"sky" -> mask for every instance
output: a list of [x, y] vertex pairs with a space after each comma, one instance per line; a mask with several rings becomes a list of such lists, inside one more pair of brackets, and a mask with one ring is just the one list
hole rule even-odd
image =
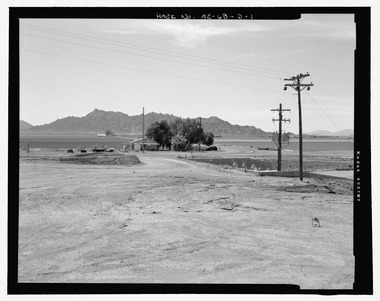
[[354, 73], [355, 27], [354, 16], [350, 14], [304, 14], [300, 20], [279, 21], [267, 20], [189, 20], [137, 19], [20, 19], [20, 119], [35, 125], [41, 125], [69, 116], [82, 117], [94, 110], [117, 111], [130, 115], [137, 115], [150, 112], [164, 113], [190, 118], [216, 116], [233, 124], [251, 125], [266, 131], [274, 131], [279, 125], [271, 120], [278, 117], [278, 113], [270, 110], [278, 108], [281, 102], [283, 108], [292, 110], [282, 114], [291, 121], [285, 125], [286, 131], [298, 133], [298, 102], [296, 92], [290, 88], [284, 91], [285, 80], [295, 75], [309, 73], [302, 83], [314, 83], [310, 90], [301, 91], [303, 133], [318, 130], [336, 131], [353, 128], [354, 108]]

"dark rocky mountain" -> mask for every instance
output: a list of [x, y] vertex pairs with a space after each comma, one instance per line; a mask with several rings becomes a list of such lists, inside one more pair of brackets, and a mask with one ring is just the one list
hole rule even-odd
[[[130, 116], [121, 112], [104, 111], [96, 109], [83, 117], [68, 117], [57, 120], [51, 123], [38, 126], [33, 126], [23, 131], [25, 134], [30, 133], [41, 133], [45, 134], [62, 133], [104, 133], [107, 129], [118, 135], [139, 135], [142, 131], [142, 115]], [[253, 126], [247, 126], [233, 125], [217, 117], [210, 117], [208, 118], [202, 118], [202, 125], [205, 131], [212, 132], [217, 136], [262, 137], [269, 134]], [[166, 120], [169, 122], [174, 120], [179, 117], [172, 115], [152, 112], [145, 115], [145, 130], [155, 121]]]

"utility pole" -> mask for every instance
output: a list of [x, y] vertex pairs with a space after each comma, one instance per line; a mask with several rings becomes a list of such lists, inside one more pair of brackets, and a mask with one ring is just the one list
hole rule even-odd
[[298, 92], [298, 97], [299, 119], [299, 164], [300, 176], [300, 180], [303, 181], [303, 152], [302, 131], [302, 122], [301, 101], [301, 91], [305, 89], [310, 90], [310, 87], [313, 86], [313, 83], [307, 84], [302, 84], [302, 82], [304, 78], [309, 76], [309, 73], [304, 74], [300, 74], [284, 80], [294, 82], [291, 84], [285, 84], [284, 91], [288, 88], [286, 87], [291, 87], [294, 89]]
[[282, 109], [282, 104], [280, 102], [279, 106], [279, 109], [273, 109], [270, 111], [278, 111], [279, 113], [279, 119], [272, 119], [273, 123], [275, 121], [279, 121], [279, 126], [278, 145], [278, 171], [281, 171], [281, 158], [282, 140], [282, 122], [285, 122], [289, 121], [290, 123], [290, 119], [283, 119], [283, 117], [282, 112], [287, 111], [292, 111], [289, 109]]
[[[199, 126], [199, 132], [201, 133], [202, 126], [201, 123], [201, 117], [199, 117], [199, 123], [200, 121]], [[201, 142], [199, 138], [199, 153], [201, 150]]]
[[142, 121], [142, 152], [144, 152], [144, 146], [145, 138], [144, 123], [144, 108], [143, 106]]

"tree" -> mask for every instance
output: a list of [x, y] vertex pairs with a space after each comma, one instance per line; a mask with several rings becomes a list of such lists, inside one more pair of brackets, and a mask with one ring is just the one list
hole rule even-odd
[[106, 130], [105, 133], [106, 136], [114, 136], [113, 132], [110, 130]]
[[179, 134], [176, 135], [172, 137], [173, 149], [176, 151], [186, 151], [188, 146], [187, 143], [187, 141], [185, 137]]
[[171, 142], [172, 134], [170, 127], [167, 121], [165, 120], [161, 120], [163, 121], [157, 121], [150, 125], [147, 130], [146, 132], [146, 136], [151, 139], [155, 140], [162, 148], [166, 147], [170, 147]]
[[187, 119], [176, 118], [170, 125], [171, 130], [173, 136], [179, 139], [173, 140], [173, 144], [179, 144], [178, 148], [175, 145], [175, 149], [177, 148], [185, 151], [190, 149], [192, 145], [204, 141], [204, 133], [202, 128], [199, 122], [195, 119], [185, 118]]
[[171, 121], [169, 125], [170, 127], [171, 132], [173, 136], [177, 136], [178, 134], [182, 133], [183, 125], [183, 119], [181, 118], [177, 118], [173, 121]]
[[214, 134], [212, 132], [208, 132], [204, 134], [203, 138], [202, 143], [208, 146], [211, 146], [214, 142]]
[[197, 120], [188, 118], [184, 120], [183, 134], [187, 139], [189, 146], [193, 144], [198, 143], [203, 140], [202, 139], [203, 135], [203, 130]]

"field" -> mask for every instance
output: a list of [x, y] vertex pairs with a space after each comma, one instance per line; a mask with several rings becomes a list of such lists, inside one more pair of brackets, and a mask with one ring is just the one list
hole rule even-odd
[[[208, 162], [211, 158], [250, 158], [275, 164], [277, 151], [260, 151], [252, 147], [252, 140], [248, 144], [222, 141], [220, 152], [180, 153], [167, 151], [127, 153], [126, 156], [137, 156], [140, 162], [123, 165], [108, 165], [73, 162], [69, 164], [58, 159], [73, 156], [64, 149], [31, 148], [29, 153], [20, 150], [19, 282], [78, 283], [248, 283], [295, 284], [304, 289], [352, 289], [354, 278], [353, 235], [353, 194], [352, 171], [353, 157], [349, 147], [336, 146], [333, 150], [305, 150], [305, 165], [309, 170], [342, 177], [338, 178], [306, 178], [302, 182], [298, 178], [276, 177], [260, 177], [241, 168], [228, 168]], [[284, 151], [283, 163], [289, 169], [297, 170], [297, 151]], [[321, 227], [312, 227], [313, 217], [319, 217]], [[198, 162], [194, 159], [204, 158], [206, 163]]]
[[[138, 137], [135, 136], [130, 136], [122, 137], [118, 136], [98, 137], [95, 135], [80, 135], [76, 136], [70, 135], [29, 135], [20, 137], [20, 144], [24, 149], [27, 144], [29, 144], [30, 148], [48, 148], [52, 149], [71, 148], [93, 148], [96, 146], [100, 147], [105, 145], [116, 148], [122, 148], [122, 145]], [[353, 139], [316, 138], [314, 139], [304, 139], [304, 151], [340, 151], [353, 150]], [[213, 143], [219, 147], [228, 146], [276, 147], [273, 143], [270, 138], [227, 138], [215, 138], [215, 143]], [[292, 137], [290, 145], [286, 149], [290, 151], [298, 151], [298, 139]]]

